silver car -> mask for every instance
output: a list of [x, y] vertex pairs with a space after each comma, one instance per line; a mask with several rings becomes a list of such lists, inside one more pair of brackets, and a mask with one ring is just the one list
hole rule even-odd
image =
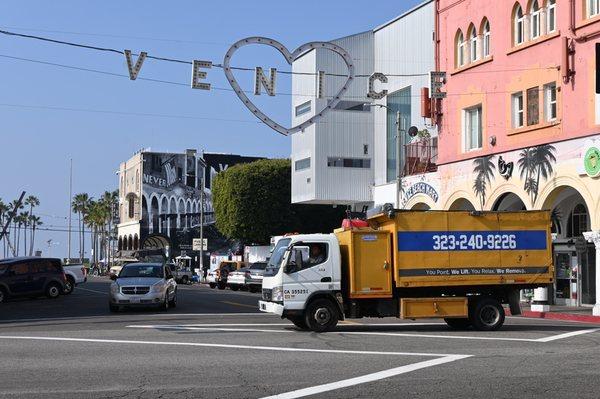
[[169, 267], [159, 263], [132, 263], [124, 266], [118, 275], [111, 275], [112, 282], [110, 287], [109, 304], [109, 308], [111, 312], [115, 312], [119, 311], [121, 307], [156, 307], [166, 310], [170, 307], [175, 307], [177, 303], [177, 285]]

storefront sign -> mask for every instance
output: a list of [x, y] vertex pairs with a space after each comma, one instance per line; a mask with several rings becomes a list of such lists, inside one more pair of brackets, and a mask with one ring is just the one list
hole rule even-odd
[[600, 175], [600, 149], [595, 146], [590, 146], [585, 153], [583, 159], [585, 171], [589, 177], [596, 177]]
[[404, 198], [402, 202], [402, 206], [403, 208], [409, 199], [418, 194], [424, 194], [430, 197], [433, 201], [437, 203], [439, 196], [438, 192], [436, 191], [434, 187], [429, 184], [425, 182], [419, 182], [414, 184], [404, 191]]

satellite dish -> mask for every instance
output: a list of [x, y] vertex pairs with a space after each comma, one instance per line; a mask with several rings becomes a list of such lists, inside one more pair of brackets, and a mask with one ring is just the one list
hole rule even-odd
[[411, 137], [415, 137], [417, 136], [419, 131], [417, 127], [415, 126], [411, 126], [408, 131], [408, 135]]

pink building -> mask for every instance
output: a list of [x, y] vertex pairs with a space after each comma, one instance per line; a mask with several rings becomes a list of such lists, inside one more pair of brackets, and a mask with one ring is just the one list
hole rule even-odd
[[438, 0], [436, 6], [436, 65], [438, 70], [446, 72], [446, 82], [442, 89], [447, 95], [436, 108], [439, 137], [438, 172], [417, 177], [438, 191], [435, 199], [423, 193], [412, 197], [405, 206], [419, 208], [497, 210], [548, 209], [553, 211], [556, 281], [549, 293], [550, 301], [557, 304], [594, 306], [594, 314], [600, 315], [600, 100], [597, 78], [600, 56], [600, 0]]

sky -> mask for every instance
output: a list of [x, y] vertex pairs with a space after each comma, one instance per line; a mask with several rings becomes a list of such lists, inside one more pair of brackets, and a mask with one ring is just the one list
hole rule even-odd
[[[41, 216], [43, 223], [37, 235], [35, 248], [50, 256], [67, 256], [68, 233], [54, 230], [67, 230], [69, 209], [69, 164], [73, 162], [73, 194], [84, 192], [97, 199], [105, 190], [116, 190], [118, 165], [140, 149], [181, 152], [189, 148], [205, 151], [269, 157], [290, 157], [290, 140], [257, 121], [230, 89], [221, 69], [210, 68], [206, 82], [213, 84], [213, 91], [195, 90], [189, 87], [192, 66], [146, 59], [136, 81], [129, 80], [124, 56], [10, 36], [0, 35], [0, 197], [5, 203], [16, 199], [23, 190], [40, 198], [41, 206], [34, 212]], [[205, 1], [111, 0], [99, 1], [63, 0], [3, 0], [0, 6], [0, 26], [2, 30], [121, 50], [145, 51], [150, 55], [188, 60], [208, 60], [220, 64], [230, 45], [240, 39], [251, 36], [270, 36], [292, 49], [308, 41], [324, 41], [372, 29], [420, 3], [416, 0], [380, 0], [375, 7], [367, 2], [342, 0], [316, 1]], [[231, 64], [236, 66], [291, 69], [272, 49], [252, 45], [237, 52]], [[268, 114], [285, 125], [289, 125], [291, 114], [290, 96], [282, 95], [267, 98], [264, 94], [256, 101]], [[235, 74], [243, 88], [252, 90], [252, 72], [241, 71]], [[290, 78], [278, 73], [277, 91], [290, 93]], [[8, 58], [13, 57], [105, 72], [101, 73]], [[73, 233], [71, 255], [78, 255], [77, 235]], [[168, 81], [173, 83], [145, 81], [140, 78]]]

